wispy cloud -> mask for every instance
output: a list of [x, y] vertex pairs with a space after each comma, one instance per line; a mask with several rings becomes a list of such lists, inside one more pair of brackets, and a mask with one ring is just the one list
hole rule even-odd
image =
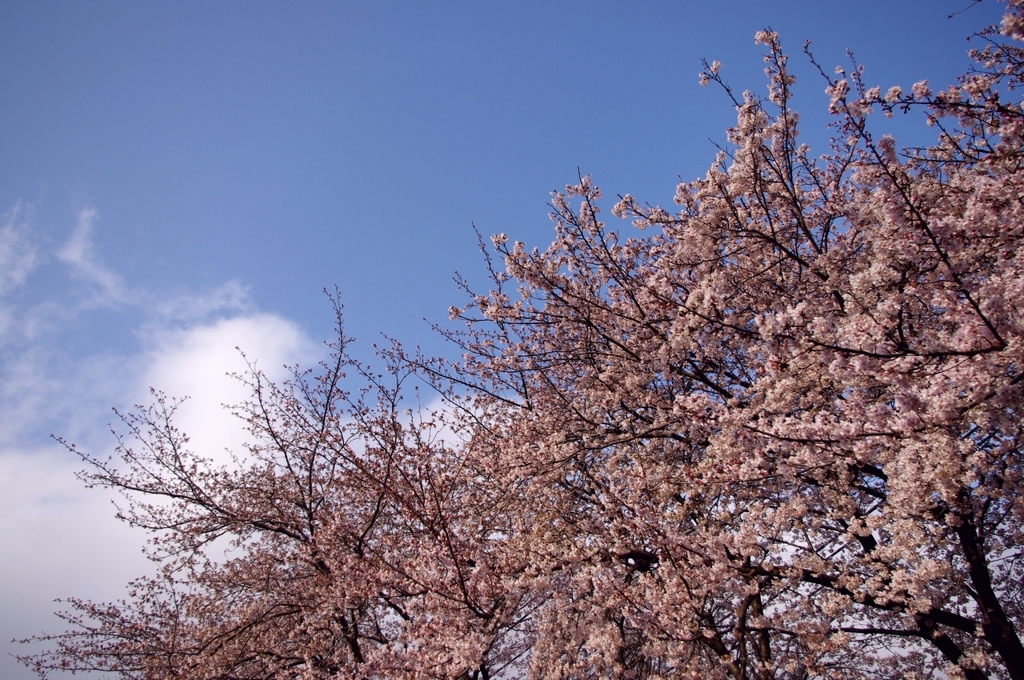
[[6, 298], [10, 292], [22, 286], [31, 272], [37, 267], [39, 260], [37, 250], [30, 240], [27, 211], [24, 206], [18, 204], [0, 218], [0, 282], [0, 339], [7, 334], [13, 323], [13, 315]]
[[75, 226], [69, 239], [56, 254], [58, 259], [68, 265], [73, 276], [88, 286], [92, 294], [90, 300], [94, 304], [102, 306], [133, 303], [137, 299], [133, 292], [128, 290], [121, 276], [107, 267], [97, 253], [92, 240], [94, 225], [99, 216], [94, 207], [79, 209]]
[[248, 289], [238, 281], [230, 280], [215, 288], [201, 293], [181, 293], [174, 295], [147, 296], [146, 302], [153, 318], [165, 321], [173, 321], [187, 323], [208, 318], [212, 315], [228, 313], [244, 314], [253, 312], [255, 308], [250, 298]]
[[2, 225], [0, 229], [0, 296], [5, 295], [11, 290], [22, 285], [29, 274], [38, 265], [38, 255], [36, 249], [30, 242], [28, 232], [28, 220], [24, 206], [18, 204], [1, 217]]

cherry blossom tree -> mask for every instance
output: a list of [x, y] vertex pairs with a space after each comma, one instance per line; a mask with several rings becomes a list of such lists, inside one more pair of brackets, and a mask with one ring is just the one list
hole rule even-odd
[[[553, 198], [557, 240], [543, 253], [495, 236], [504, 269], [493, 271], [494, 290], [451, 312], [470, 326], [452, 337], [467, 354], [457, 367], [420, 362], [435, 379], [471, 386], [507, 416], [492, 441], [494, 459], [512, 459], [546, 516], [519, 529], [539, 568], [559, 580], [540, 614], [530, 669], [540, 677], [909, 677], [1024, 678], [1021, 418], [1024, 177], [1021, 172], [1024, 115], [1013, 92], [1024, 75], [1024, 3], [1012, 2], [1002, 25], [977, 35], [976, 68], [939, 94], [920, 81], [908, 92], [866, 86], [861, 67], [825, 74], [836, 133], [830, 153], [815, 159], [799, 141], [786, 56], [772, 31], [756, 36], [767, 51], [768, 99], [733, 94], [712, 62], [700, 77], [723, 86], [735, 103], [739, 119], [707, 177], [677, 187], [678, 212], [643, 205], [627, 194], [612, 211], [651, 235], [624, 238], [599, 220], [601, 192], [586, 178]], [[869, 116], [920, 109], [940, 134], [937, 145], [899, 155], [893, 138], [872, 136]]]
[[[498, 678], [997, 678], [1024, 679], [1024, 471], [1022, 409], [1024, 375], [1024, 114], [1014, 90], [1024, 83], [1024, 0], [1011, 0], [1002, 24], [976, 35], [975, 68], [944, 90], [869, 87], [861, 67], [825, 73], [835, 136], [829, 153], [816, 158], [799, 141], [791, 75], [776, 33], [761, 32], [769, 82], [767, 99], [729, 89], [717, 62], [706, 64], [701, 81], [723, 86], [739, 117], [706, 177], [679, 185], [673, 212], [624, 195], [611, 211], [639, 230], [626, 238], [600, 220], [601, 191], [586, 177], [553, 198], [556, 240], [543, 252], [496, 235], [488, 262], [494, 289], [451, 311], [466, 327], [444, 332], [463, 354], [458, 362], [420, 357], [396, 347], [384, 354], [389, 371], [377, 375], [348, 359], [341, 330], [332, 363], [275, 387], [254, 369], [247, 377], [253, 399], [239, 407], [253, 442], [234, 468], [222, 468], [193, 453], [172, 422], [175, 402], [164, 399], [124, 417], [125, 435], [114, 460], [91, 458], [87, 481], [126, 492], [125, 519], [152, 531], [159, 576], [138, 581], [127, 601], [112, 606], [71, 600], [68, 632], [50, 637], [53, 651], [27, 660], [39, 669], [112, 670], [127, 678]], [[939, 134], [935, 146], [899, 151], [894, 139], [872, 133], [872, 116], [919, 112]], [[401, 387], [412, 373], [432, 383], [446, 402], [444, 410], [406, 412]], [[367, 385], [353, 395], [341, 388], [347, 370]]]
[[[534, 594], [500, 580], [498, 540], [507, 520], [501, 509], [507, 490], [499, 488], [459, 450], [445, 443], [439, 422], [400, 407], [403, 372], [397, 368], [386, 377], [368, 372], [347, 356], [339, 309], [339, 333], [332, 360], [315, 373], [297, 371], [285, 385], [272, 385], [253, 365], [244, 377], [253, 397], [236, 409], [248, 427], [252, 442], [234, 466], [219, 466], [190, 450], [187, 437], [172, 425], [177, 402], [156, 392], [154, 404], [123, 416], [119, 447], [111, 460], [81, 455], [91, 466], [83, 481], [123, 491], [127, 500], [119, 516], [154, 533], [150, 549], [160, 573], [133, 583], [127, 601], [106, 605], [72, 599], [63, 615], [70, 632], [44, 638], [54, 644], [48, 653], [24, 660], [44, 675], [53, 670], [111, 671], [125, 678], [489, 677], [520, 662], [529, 647]], [[343, 389], [346, 370], [356, 372], [366, 386], [354, 396]], [[449, 419], [446, 428], [459, 427], [458, 419]]]

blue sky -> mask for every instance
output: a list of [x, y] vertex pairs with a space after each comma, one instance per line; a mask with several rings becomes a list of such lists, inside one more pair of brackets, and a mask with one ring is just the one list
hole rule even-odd
[[[967, 34], [999, 18], [1000, 4], [988, 0], [947, 20], [970, 0], [645, 2], [309, 2], [298, 4], [259, 2], [9, 2], [0, 8], [0, 432], [0, 640], [59, 628], [50, 600], [59, 596], [117, 597], [125, 580], [147, 568], [137, 553], [143, 538], [117, 526], [103, 491], [84, 492], [73, 476], [75, 461], [48, 437], [55, 432], [98, 452], [110, 447], [110, 408], [144, 400], [149, 385], [194, 398], [183, 424], [211, 451], [237, 445], [240, 436], [216, 406], [240, 396], [222, 374], [239, 368], [236, 344], [273, 372], [286, 361], [314, 362], [334, 320], [321, 289], [339, 286], [360, 357], [383, 332], [436, 354], [447, 351], [422, 318], [444, 322], [448, 306], [463, 302], [450, 279], [456, 270], [481, 283], [482, 268], [471, 225], [543, 247], [551, 240], [548, 193], [589, 172], [609, 196], [629, 192], [652, 203], [669, 203], [677, 181], [703, 175], [734, 116], [722, 92], [698, 87], [700, 58], [717, 59], [734, 88], [764, 92], [763, 64], [751, 36], [766, 25], [778, 31], [791, 56], [806, 141], [820, 149], [827, 136], [824, 85], [799, 52], [806, 39], [826, 68], [845, 62], [848, 47], [866, 67], [868, 84], [908, 86], [922, 77], [943, 86], [966, 67]], [[931, 133], [917, 121], [892, 122], [900, 143], [927, 143]], [[29, 677], [7, 657], [0, 659], [0, 678]]]

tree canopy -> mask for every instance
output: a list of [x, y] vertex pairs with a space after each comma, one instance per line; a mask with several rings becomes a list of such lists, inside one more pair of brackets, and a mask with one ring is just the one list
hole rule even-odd
[[[232, 467], [220, 467], [194, 452], [172, 422], [176, 402], [165, 398], [124, 416], [121, 442], [113, 459], [91, 457], [85, 481], [125, 492], [124, 519], [150, 530], [160, 574], [134, 582], [129, 598], [113, 605], [70, 600], [67, 632], [48, 637], [52, 651], [25, 660], [39, 669], [110, 670], [126, 678], [786, 678], [1024, 678], [1024, 469], [1022, 419], [1024, 358], [1024, 112], [1015, 93], [1024, 78], [1024, 0], [1010, 0], [1003, 23], [975, 36], [974, 68], [941, 92], [920, 81], [907, 91], [869, 86], [860, 67], [823, 73], [833, 116], [831, 149], [817, 157], [799, 141], [791, 74], [777, 34], [760, 32], [769, 84], [767, 99], [726, 87], [718, 62], [705, 64], [702, 81], [722, 85], [735, 104], [738, 119], [706, 177], [678, 185], [674, 211], [622, 196], [612, 210], [629, 235], [601, 221], [600, 191], [587, 176], [552, 198], [556, 240], [541, 252], [497, 234], [486, 254], [493, 289], [451, 309], [459, 328], [442, 330], [463, 355], [458, 361], [425, 358], [396, 345], [382, 354], [388, 370], [380, 375], [348, 358], [341, 319], [332, 361], [278, 386], [251, 370], [251, 399], [237, 407], [253, 442]], [[935, 145], [900, 151], [891, 137], [872, 134], [872, 115], [922, 114], [939, 134]], [[442, 395], [443, 409], [408, 411], [402, 386], [417, 376]], [[366, 386], [346, 392], [346, 372]]]

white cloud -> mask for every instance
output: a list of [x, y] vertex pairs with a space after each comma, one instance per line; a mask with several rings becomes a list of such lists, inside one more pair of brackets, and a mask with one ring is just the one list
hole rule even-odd
[[[284, 364], [309, 364], [319, 357], [318, 346], [296, 324], [280, 316], [259, 311], [241, 284], [232, 280], [215, 289], [198, 293], [170, 294], [134, 288], [104, 264], [92, 241], [96, 210], [81, 210], [69, 240], [54, 254], [79, 284], [84, 283], [88, 297], [84, 304], [68, 303], [77, 296], [63, 291], [21, 307], [9, 301], [14, 288], [32, 286], [32, 275], [43, 254], [33, 244], [30, 221], [20, 207], [4, 215], [0, 233], [0, 338], [5, 318], [24, 341], [0, 347], [0, 554], [0, 677], [13, 679], [34, 677], [7, 654], [26, 652], [9, 640], [65, 627], [53, 614], [55, 597], [79, 596], [103, 601], [122, 597], [128, 580], [151, 570], [140, 551], [146, 537], [114, 519], [110, 490], [84, 488], [73, 474], [83, 466], [80, 460], [46, 435], [53, 431], [98, 456], [113, 450], [111, 406], [125, 411], [135, 403], [148, 402], [150, 385], [172, 396], [190, 396], [176, 422], [198, 452], [226, 463], [225, 449], [239, 450], [245, 435], [243, 424], [221, 406], [240, 402], [247, 396], [243, 387], [226, 374], [247, 369], [238, 348], [273, 380], [285, 376]], [[84, 357], [67, 345], [60, 326], [85, 317], [100, 308], [124, 310], [122, 335], [136, 339], [137, 349], [126, 352], [100, 351]]]
[[316, 346], [294, 323], [273, 314], [257, 313], [218, 320], [212, 323], [159, 333], [147, 358], [147, 368], [140, 383], [147, 389], [153, 387], [172, 397], [189, 397], [177, 412], [178, 427], [189, 435], [194, 451], [224, 463], [230, 460], [223, 452], [230, 450], [241, 456], [244, 440], [244, 424], [223, 407], [239, 404], [249, 396], [247, 388], [228, 373], [243, 374], [247, 370], [246, 358], [274, 381], [286, 376], [285, 364], [308, 364], [316, 358]]
[[[5, 453], [0, 458], [0, 534], [4, 548], [0, 553], [0, 612], [0, 638], [4, 643], [46, 631], [57, 632], [65, 625], [52, 614], [59, 607], [53, 600], [71, 596], [107, 601], [124, 597], [127, 581], [150, 571], [150, 565], [141, 552], [142, 536], [115, 519], [109, 495], [103, 491], [86, 489], [73, 475], [81, 466], [60, 447], [53, 445]], [[32, 677], [8, 657], [0, 661], [0, 677]], [[6, 651], [25, 653], [20, 646], [10, 645]]]
[[[173, 396], [191, 396], [177, 413], [176, 425], [190, 436], [192, 449], [219, 463], [231, 463], [224, 450], [240, 452], [245, 439], [244, 424], [222, 407], [248, 397], [244, 387], [226, 373], [244, 371], [247, 366], [237, 348], [245, 348], [247, 357], [274, 379], [283, 378], [283, 364], [307, 363], [315, 357], [316, 346], [295, 324], [274, 314], [256, 313], [187, 326], [148, 331], [147, 348], [134, 356], [95, 355], [58, 378], [40, 373], [44, 362], [27, 355], [16, 373], [18, 397], [6, 392], [0, 407], [15, 409], [7, 423], [49, 419], [54, 410], [65, 414], [66, 435], [86, 451], [100, 456], [113, 449], [114, 439], [109, 430], [111, 398], [124, 410], [130, 401], [149, 401], [145, 386], [152, 385]], [[0, 564], [0, 639], [5, 641], [63, 629], [65, 624], [53, 616], [55, 598], [73, 596], [105, 602], [123, 597], [128, 581], [152, 570], [140, 551], [147, 535], [114, 519], [113, 491], [86, 488], [74, 475], [84, 464], [58, 444], [30, 440], [21, 447], [10, 443], [18, 438], [17, 428], [4, 426], [3, 439], [7, 443], [0, 454]], [[0, 678], [33, 677], [9, 657], [0, 660]], [[7, 645], [10, 652], [26, 653], [20, 645]]]

